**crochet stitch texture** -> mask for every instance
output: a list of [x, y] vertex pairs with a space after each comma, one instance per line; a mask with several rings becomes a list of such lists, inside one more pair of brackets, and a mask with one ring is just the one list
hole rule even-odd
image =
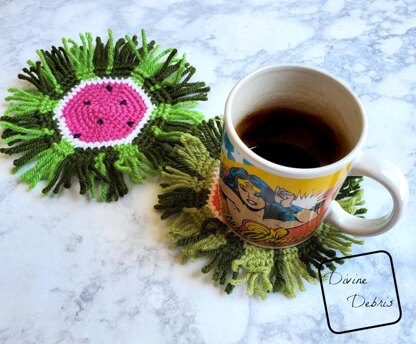
[[10, 95], [5, 99], [12, 103], [0, 119], [4, 129], [2, 137], [8, 148], [0, 148], [1, 153], [22, 155], [14, 160], [14, 173], [25, 166], [29, 166], [19, 177], [33, 188], [42, 180], [47, 181], [42, 193], [58, 193], [63, 187], [70, 188], [75, 178], [79, 181], [80, 193], [103, 200], [116, 200], [128, 192], [125, 175], [129, 176], [133, 183], [141, 183], [146, 175], [160, 175], [164, 161], [164, 152], [185, 133], [192, 131], [192, 127], [202, 121], [204, 115], [192, 109], [201, 100], [206, 100], [209, 89], [204, 82], [190, 82], [196, 69], [187, 63], [185, 55], [179, 56], [177, 50], [171, 48], [161, 51], [154, 41], [148, 42], [143, 30], [140, 45], [137, 37], [126, 36], [115, 41], [111, 29], [106, 44], [97, 36], [94, 45], [91, 33], [80, 34], [81, 45], [71, 39], [63, 39], [63, 47], [52, 47], [51, 51], [38, 50], [39, 62], [28, 61], [29, 66], [18, 77], [31, 83], [34, 87], [25, 90], [16, 88], [9, 89]]
[[[353, 244], [360, 244], [364, 242], [341, 232], [327, 223], [322, 223], [310, 239], [294, 247], [275, 250], [256, 246], [242, 240], [231, 231], [222, 220], [218, 202], [218, 173], [222, 131], [222, 119], [216, 118], [201, 123], [195, 127], [192, 134], [185, 134], [180, 138], [181, 144], [175, 146], [170, 155], [169, 162], [163, 171], [164, 182], [155, 208], [162, 211], [161, 217], [168, 220], [168, 237], [181, 252], [184, 262], [189, 258], [193, 261], [203, 258], [208, 259], [208, 263], [202, 268], [203, 273], [212, 273], [212, 279], [225, 287], [226, 293], [231, 293], [236, 286], [247, 285], [247, 295], [258, 295], [264, 300], [268, 293], [282, 293], [289, 296], [295, 296], [297, 290], [304, 291], [304, 281], [312, 283], [319, 280], [318, 269], [321, 263], [337, 256], [337, 251], [344, 255], [349, 255]], [[361, 178], [348, 177], [336, 199], [346, 211], [358, 215], [366, 212], [360, 186]], [[337, 267], [330, 262], [324, 265], [332, 271]]]

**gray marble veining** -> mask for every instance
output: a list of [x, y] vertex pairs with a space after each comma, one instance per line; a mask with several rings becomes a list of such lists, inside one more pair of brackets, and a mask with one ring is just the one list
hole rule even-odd
[[[9, 87], [24, 85], [15, 77], [27, 61], [35, 57], [35, 50], [59, 43], [62, 36], [75, 38], [80, 31], [105, 36], [107, 28], [113, 28], [115, 35], [134, 34], [144, 27], [149, 36], [166, 47], [173, 46], [186, 53], [190, 62], [198, 68], [197, 77], [212, 86], [208, 101], [199, 107], [210, 117], [221, 114], [226, 97], [231, 88], [242, 76], [260, 67], [276, 63], [296, 63], [319, 67], [344, 80], [361, 98], [369, 119], [368, 151], [395, 161], [407, 175], [411, 190], [410, 202], [403, 219], [392, 231], [379, 237], [366, 239], [366, 245], [354, 252], [385, 250], [390, 252], [394, 260], [403, 313], [403, 319], [396, 325], [337, 336], [328, 330], [319, 285], [310, 285], [295, 300], [273, 294], [264, 302], [246, 297], [241, 287], [228, 297], [206, 276], [198, 273], [202, 263], [181, 265], [165, 239], [166, 225], [152, 207], [158, 191], [156, 180], [134, 188], [124, 199], [112, 204], [90, 202], [78, 196], [76, 189], [54, 197], [41, 197], [37, 188], [34, 193], [10, 175], [11, 159], [0, 155], [0, 343], [317, 343], [416, 343], [416, 307], [415, 296], [416, 274], [416, 228], [414, 223], [416, 179], [416, 4], [413, 0], [329, 1], [224, 1], [220, 0], [204, 1], [61, 1], [0, 0], [0, 95], [3, 100]], [[379, 215], [389, 208], [389, 199], [375, 183], [366, 182], [366, 197], [371, 216]], [[0, 105], [1, 113], [7, 108], [4, 100]]]

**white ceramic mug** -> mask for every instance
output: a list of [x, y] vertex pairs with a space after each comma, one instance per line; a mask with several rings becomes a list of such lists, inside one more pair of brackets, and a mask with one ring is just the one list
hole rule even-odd
[[[233, 231], [244, 239], [256, 245], [274, 248], [294, 246], [308, 239], [324, 219], [342, 231], [353, 235], [362, 236], [378, 235], [388, 230], [399, 220], [408, 198], [408, 185], [405, 177], [398, 167], [388, 160], [364, 153], [363, 148], [367, 133], [367, 122], [363, 107], [355, 94], [339, 80], [317, 69], [292, 65], [276, 65], [257, 70], [239, 81], [229, 94], [225, 107], [225, 127], [222, 147], [220, 173], [220, 189], [221, 211], [224, 219]], [[348, 145], [348, 152], [339, 160], [331, 164], [315, 168], [295, 168], [279, 165], [265, 159], [251, 151], [239, 137], [235, 128], [248, 114], [277, 105], [318, 115], [327, 123], [332, 123], [343, 131]], [[391, 195], [393, 200], [393, 208], [390, 214], [376, 219], [364, 219], [349, 214], [334, 200], [347, 176], [367, 176], [381, 183]], [[277, 216], [266, 218], [267, 208], [272, 206], [290, 216], [291, 222]], [[271, 200], [263, 196], [266, 190], [275, 192], [275, 198]]]

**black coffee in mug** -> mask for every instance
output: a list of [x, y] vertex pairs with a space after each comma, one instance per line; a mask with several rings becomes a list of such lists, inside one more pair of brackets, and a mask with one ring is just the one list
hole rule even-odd
[[336, 162], [348, 153], [349, 149], [346, 141], [341, 131], [337, 129], [332, 125], [326, 122], [318, 115], [284, 107], [272, 107], [274, 108], [263, 109], [252, 113], [247, 116], [237, 125], [236, 129], [237, 133], [244, 143], [254, 152], [267, 160], [280, 165], [297, 168], [314, 168], [324, 166]]

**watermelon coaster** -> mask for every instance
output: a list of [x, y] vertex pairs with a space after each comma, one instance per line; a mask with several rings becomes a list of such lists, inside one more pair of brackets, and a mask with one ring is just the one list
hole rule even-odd
[[143, 30], [140, 45], [136, 36], [122, 38], [115, 41], [110, 29], [108, 41], [104, 44], [98, 36], [94, 46], [92, 34], [80, 34], [81, 45], [71, 39], [63, 39], [63, 47], [52, 47], [51, 51], [38, 50], [39, 62], [28, 61], [28, 65], [18, 77], [31, 83], [34, 87], [26, 89], [10, 88], [11, 95], [5, 99], [12, 102], [1, 118], [3, 129], [2, 139], [9, 147], [0, 149], [5, 154], [22, 154], [14, 162], [13, 173], [27, 166], [20, 179], [28, 183], [31, 189], [42, 180], [47, 181], [42, 193], [58, 193], [63, 187], [70, 188], [74, 178], [79, 180], [80, 192], [102, 200], [116, 200], [128, 192], [125, 175], [134, 183], [139, 183], [148, 175], [161, 174], [165, 149], [204, 119], [201, 113], [192, 109], [201, 100], [206, 100], [209, 89], [204, 82], [189, 82], [196, 70], [186, 62], [185, 55], [178, 56], [177, 50], [172, 48], [161, 51], [154, 41], [148, 42]]
[[[224, 223], [220, 214], [218, 180], [222, 130], [222, 119], [216, 118], [199, 123], [192, 134], [184, 134], [180, 139], [181, 144], [174, 147], [170, 153], [167, 165], [162, 173], [166, 181], [161, 185], [163, 193], [158, 197], [158, 203], [155, 208], [162, 211], [161, 217], [168, 220], [168, 237], [180, 251], [184, 259], [191, 258], [192, 262], [204, 257], [209, 261], [202, 269], [203, 274], [212, 272], [212, 279], [225, 287], [226, 293], [231, 293], [235, 286], [247, 284], [247, 295], [257, 295], [265, 299], [268, 293], [282, 293], [289, 296], [295, 296], [298, 289], [304, 291], [304, 281], [315, 282], [319, 280], [318, 271], [321, 262], [337, 257], [337, 251], [345, 256], [350, 254], [353, 243], [363, 245], [363, 241], [342, 233], [328, 223], [323, 223], [310, 239], [294, 247], [279, 249], [262, 248], [244, 241], [234, 234]], [[336, 199], [342, 207], [351, 214], [365, 214], [360, 185], [362, 178], [348, 177]], [[325, 264], [332, 272], [337, 267], [330, 262]]]

